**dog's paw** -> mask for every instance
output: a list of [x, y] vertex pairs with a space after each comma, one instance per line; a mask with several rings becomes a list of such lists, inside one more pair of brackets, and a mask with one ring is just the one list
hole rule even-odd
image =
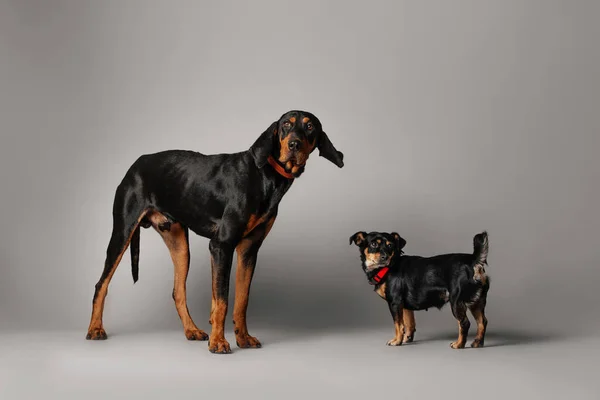
[[102, 328], [94, 328], [89, 330], [86, 336], [87, 341], [88, 340], [105, 340], [107, 339], [107, 335], [104, 329]]
[[460, 342], [456, 341], [451, 343], [450, 346], [453, 349], [461, 349], [465, 347], [465, 343], [464, 342]]
[[479, 348], [484, 347], [484, 341], [479, 339], [474, 339], [472, 343], [471, 342], [471, 347], [474, 348]]
[[403, 343], [412, 343], [414, 340], [414, 336], [412, 335], [406, 335], [403, 340]]
[[247, 334], [243, 335], [236, 335], [236, 343], [238, 347], [243, 348], [259, 348], [263, 347], [259, 340], [255, 337], [254, 337]]
[[388, 346], [400, 346], [402, 344], [402, 340], [398, 338], [394, 338], [390, 340], [387, 343]]
[[209, 339], [209, 335], [205, 332], [197, 328], [195, 329], [189, 329], [184, 331], [185, 335], [188, 340], [195, 341], [205, 341]]
[[231, 353], [231, 349], [229, 344], [226, 339], [222, 338], [214, 339], [210, 338], [208, 343], [208, 347], [210, 352], [212, 353], [219, 354], [227, 354]]

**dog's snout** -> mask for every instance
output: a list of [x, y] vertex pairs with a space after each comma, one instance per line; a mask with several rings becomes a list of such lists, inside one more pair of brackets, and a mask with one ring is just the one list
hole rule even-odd
[[291, 140], [290, 142], [289, 140], [288, 146], [289, 150], [294, 151], [298, 150], [300, 148], [301, 144], [302, 143], [298, 140]]
[[380, 258], [382, 261], [386, 261], [388, 259], [388, 255], [384, 253], [382, 253], [380, 254]]

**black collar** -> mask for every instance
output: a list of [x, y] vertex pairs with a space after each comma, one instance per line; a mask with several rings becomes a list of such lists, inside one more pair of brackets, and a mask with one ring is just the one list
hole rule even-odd
[[369, 284], [373, 285], [377, 285], [380, 284], [387, 275], [389, 271], [389, 266], [384, 266], [386, 267], [381, 267], [376, 270], [373, 271], [367, 275]]

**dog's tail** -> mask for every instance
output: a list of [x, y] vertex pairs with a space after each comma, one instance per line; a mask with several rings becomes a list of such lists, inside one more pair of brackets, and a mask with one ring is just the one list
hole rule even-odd
[[130, 248], [132, 267], [132, 275], [134, 284], [138, 281], [139, 269], [139, 261], [140, 239], [140, 226], [138, 225], [135, 229], [132, 235], [130, 243]]
[[474, 246], [474, 257], [473, 266], [482, 266], [487, 264], [487, 259], [489, 248], [489, 244], [488, 235], [486, 231], [475, 235], [473, 240]]

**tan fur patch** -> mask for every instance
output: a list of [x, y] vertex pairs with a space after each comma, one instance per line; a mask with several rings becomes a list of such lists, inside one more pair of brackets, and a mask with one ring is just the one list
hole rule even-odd
[[355, 238], [356, 240], [356, 244], [360, 245], [361, 243], [365, 241], [365, 237], [363, 233], [358, 233]]
[[482, 347], [485, 336], [487, 324], [487, 320], [484, 314], [483, 309], [479, 306], [471, 308], [471, 311], [477, 323], [477, 330], [476, 337], [473, 342], [472, 347]]
[[405, 309], [403, 309], [403, 322], [405, 330], [405, 336], [412, 336], [414, 333], [416, 329], [416, 324], [415, 320], [414, 311]]
[[148, 212], [148, 210], [144, 210], [139, 217], [126, 242], [123, 248], [119, 254], [109, 273], [97, 293], [95, 300], [93, 301], [92, 314], [88, 330], [88, 334], [92, 335], [97, 332], [104, 332], [102, 319], [103, 317], [103, 312], [109, 284], [121, 260], [131, 241], [132, 236], [142, 220]]
[[245, 237], [250, 233], [259, 225], [265, 222], [267, 218], [267, 215], [265, 215], [259, 216], [255, 214], [251, 214], [249, 218], [247, 223], [246, 228], [243, 234], [243, 237]]
[[364, 251], [367, 263], [367, 266], [380, 263], [379, 262], [380, 257], [380, 253], [379, 252], [375, 253], [371, 252], [368, 251], [368, 248], [365, 248]]
[[487, 277], [484, 266], [480, 264], [478, 264], [474, 266], [474, 274], [473, 279], [477, 281], [482, 283], [484, 286], [487, 282]]
[[394, 315], [395, 334], [394, 338], [390, 340], [387, 344], [391, 346], [398, 346], [402, 344], [404, 335], [403, 313], [402, 311], [399, 315], [395, 316]]
[[189, 267], [189, 247], [184, 228], [180, 224], [176, 223], [172, 225], [169, 231], [160, 231], [156, 225], [166, 222], [167, 218], [157, 213], [153, 213], [150, 219], [158, 233], [160, 234], [169, 250], [174, 267], [174, 283], [173, 296], [178, 314], [182, 323], [186, 337], [193, 340], [204, 340], [208, 338], [208, 335], [197, 327], [190, 316], [187, 304], [186, 284]]
[[[380, 252], [369, 252], [369, 247], [365, 248], [363, 252], [365, 256], [365, 260], [367, 269], [369, 269], [374, 266], [380, 264], [380, 260], [381, 254]], [[389, 265], [389, 264], [393, 258], [395, 253], [393, 251], [388, 258], [388, 263], [385, 265]]]
[[375, 291], [380, 297], [384, 299], [386, 298], [385, 294], [385, 290], [387, 285], [385, 282], [380, 285], [379, 286]]
[[266, 238], [266, 237], [270, 232], [275, 222], [276, 218], [277, 217], [271, 217], [267, 222], [266, 224], [264, 237]]
[[248, 302], [250, 286], [252, 278], [252, 271], [247, 268], [250, 267], [246, 264], [245, 257], [247, 252], [252, 245], [252, 241], [248, 239], [243, 239], [236, 248], [237, 256], [236, 281], [236, 287], [234, 308], [233, 317], [236, 335], [243, 335], [247, 334], [246, 313]]
[[[283, 140], [280, 140], [280, 155], [278, 161], [283, 164], [286, 164], [287, 169], [290, 170], [296, 166], [299, 168], [304, 166], [309, 157], [310, 153], [312, 149], [307, 140], [303, 139], [301, 142], [300, 148], [295, 152], [289, 151], [289, 142], [291, 138], [291, 135], [287, 135]], [[287, 166], [287, 164], [293, 156], [295, 158], [295, 162]]]

